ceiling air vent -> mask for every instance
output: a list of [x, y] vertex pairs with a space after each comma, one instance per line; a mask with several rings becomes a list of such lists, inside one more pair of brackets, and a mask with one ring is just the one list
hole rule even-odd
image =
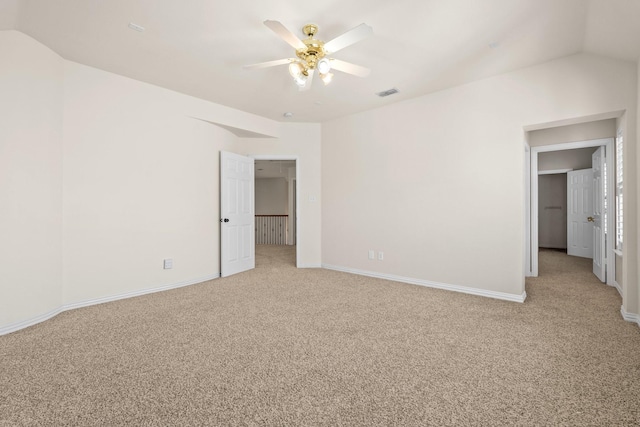
[[376, 93], [379, 97], [386, 97], [395, 94], [399, 92], [399, 90], [395, 88], [391, 88], [393, 89], [388, 89], [388, 90]]

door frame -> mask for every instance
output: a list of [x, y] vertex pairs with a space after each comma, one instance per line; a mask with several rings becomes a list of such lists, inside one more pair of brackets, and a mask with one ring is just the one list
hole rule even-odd
[[255, 160], [294, 160], [296, 167], [295, 178], [296, 182], [295, 191], [295, 222], [296, 244], [296, 268], [300, 268], [300, 246], [301, 242], [299, 230], [300, 218], [299, 199], [300, 183], [299, 179], [300, 175], [300, 164], [298, 155], [273, 155], [249, 154], [248, 157], [252, 157]]
[[606, 266], [607, 284], [613, 286], [615, 282], [615, 271], [614, 242], [612, 238], [612, 232], [615, 228], [614, 205], [611, 201], [611, 196], [614, 192], [614, 170], [615, 166], [613, 160], [614, 138], [598, 139], [541, 146], [530, 147], [530, 160], [528, 193], [526, 199], [530, 200], [528, 216], [529, 232], [525, 234], [528, 241], [524, 252], [530, 256], [525, 256], [526, 263], [525, 270], [525, 276], [538, 277], [538, 154], [544, 152], [560, 151], [583, 148], [605, 146], [606, 153], [607, 185], [607, 193], [609, 200], [607, 207], [607, 228], [608, 232], [606, 246]]

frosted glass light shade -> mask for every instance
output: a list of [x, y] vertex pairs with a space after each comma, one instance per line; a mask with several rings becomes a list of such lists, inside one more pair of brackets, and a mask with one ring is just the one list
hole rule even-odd
[[320, 74], [326, 74], [330, 71], [331, 67], [330, 62], [327, 58], [322, 58], [317, 64], [317, 68]]
[[303, 72], [303, 68], [301, 64], [297, 62], [294, 62], [289, 65], [289, 71], [292, 77], [296, 78], [300, 76]]

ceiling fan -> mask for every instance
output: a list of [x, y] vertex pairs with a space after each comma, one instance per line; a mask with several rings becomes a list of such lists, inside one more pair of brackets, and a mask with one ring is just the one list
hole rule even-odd
[[326, 43], [314, 38], [319, 26], [313, 24], [308, 24], [303, 27], [302, 31], [306, 38], [302, 41], [278, 21], [270, 20], [265, 20], [264, 24], [290, 45], [296, 49], [296, 58], [289, 58], [254, 64], [244, 66], [245, 69], [257, 69], [281, 65], [289, 64], [289, 72], [301, 91], [308, 90], [311, 86], [316, 69], [325, 85], [331, 82], [333, 75], [330, 71], [335, 70], [361, 77], [369, 76], [370, 70], [364, 67], [330, 57], [328, 56], [367, 37], [373, 33], [372, 27], [363, 23], [359, 25]]

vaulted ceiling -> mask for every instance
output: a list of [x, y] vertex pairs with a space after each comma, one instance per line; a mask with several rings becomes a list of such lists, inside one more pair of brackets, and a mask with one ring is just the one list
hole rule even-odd
[[[16, 29], [33, 37], [67, 59], [280, 121], [320, 122], [576, 53], [586, 52], [636, 62], [640, 56], [640, 0], [327, 0], [315, 3], [291, 0], [254, 1], [186, 0], [0, 0], [0, 29]], [[361, 78], [337, 72], [332, 83], [326, 87], [317, 78], [309, 91], [300, 92], [284, 66], [245, 71], [243, 65], [295, 56], [293, 49], [262, 24], [265, 19], [277, 20], [302, 39], [301, 28], [308, 23], [318, 24], [317, 38], [328, 41], [363, 22], [373, 27], [373, 35], [336, 53], [335, 58], [371, 68], [370, 77]], [[375, 93], [396, 87], [400, 92], [384, 99]], [[129, 28], [130, 22], [145, 28], [142, 33]], [[284, 118], [285, 111], [293, 113], [292, 117]]]

